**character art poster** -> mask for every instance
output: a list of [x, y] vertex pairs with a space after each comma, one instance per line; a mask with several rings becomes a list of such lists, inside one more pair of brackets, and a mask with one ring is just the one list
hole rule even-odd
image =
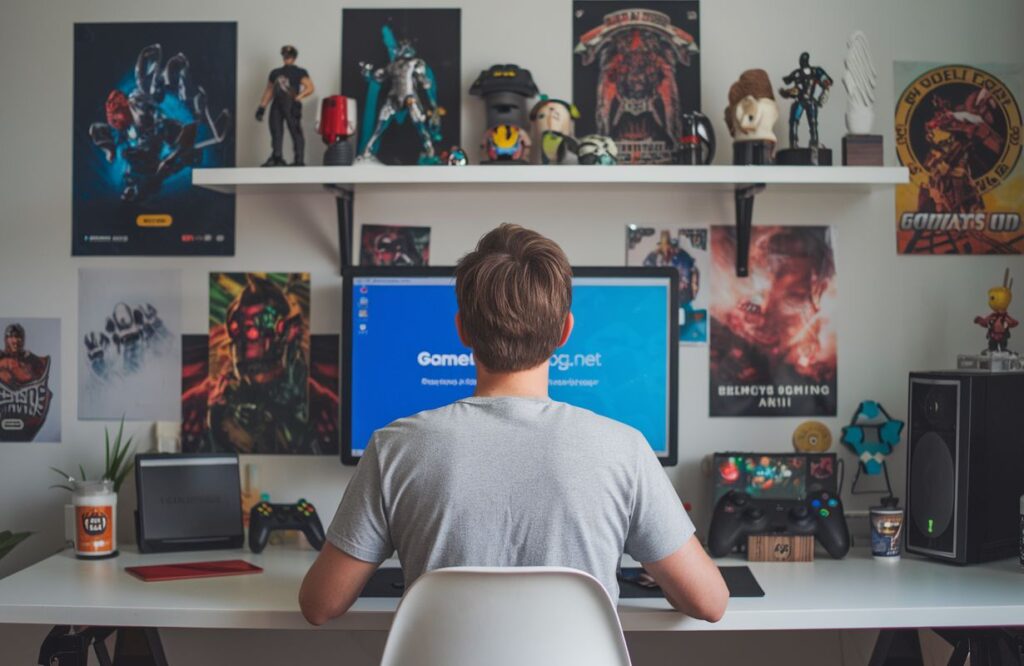
[[60, 320], [47, 318], [16, 318], [0, 317], [0, 327], [4, 332], [3, 348], [0, 352], [0, 442], [59, 442], [61, 433], [60, 390], [61, 386], [60, 365]]
[[342, 33], [341, 94], [359, 100], [358, 151], [365, 157], [371, 154], [384, 163], [411, 165], [437, 162], [441, 153], [460, 143], [461, 38], [460, 34], [461, 14], [459, 9], [344, 9], [342, 13]]
[[711, 229], [712, 268], [710, 317], [710, 416], [836, 416], [837, 340], [835, 317], [837, 306], [833, 235], [829, 226], [754, 226], [749, 257], [750, 277], [735, 276], [735, 228], [716, 226]]
[[309, 426], [310, 337], [309, 332], [310, 282], [308, 273], [210, 273], [210, 312], [208, 417], [209, 435], [216, 450], [263, 454], [296, 452]]
[[78, 413], [80, 419], [119, 420], [172, 421], [177, 418], [178, 378], [180, 371], [181, 272], [174, 269], [147, 270], [83, 268], [79, 270], [79, 334], [77, 342], [78, 354]]
[[[298, 454], [338, 456], [339, 446], [339, 335], [310, 335], [309, 427], [302, 433], [289, 453]], [[209, 435], [207, 419], [210, 382], [209, 375], [209, 335], [183, 335], [182, 340], [182, 451], [188, 453], [211, 453], [224, 452]]]
[[74, 25], [74, 76], [72, 198], [72, 255], [234, 255], [235, 196], [192, 187], [191, 175], [193, 167], [231, 167], [235, 166], [236, 23], [99, 23]]
[[627, 225], [626, 266], [674, 266], [679, 274], [679, 344], [706, 344], [708, 337], [708, 313], [710, 266], [709, 243], [709, 232], [707, 227], [683, 228], [673, 230]]
[[697, 1], [679, 0], [634, 3], [617, 0], [576, 0], [573, 4], [573, 99], [582, 115], [576, 124], [576, 136], [595, 134], [609, 136], [617, 143], [619, 164], [670, 164], [684, 136], [682, 117], [684, 113], [700, 110], [699, 14]]
[[967, 66], [898, 62], [893, 65], [897, 99], [895, 118], [896, 149], [900, 163], [909, 168], [911, 183], [896, 187], [896, 217], [898, 253], [903, 254], [1024, 254], [1024, 167], [1021, 163], [1021, 113], [1018, 101], [1024, 87], [1024, 65]]
[[361, 232], [360, 266], [429, 266], [430, 238], [430, 227], [418, 227], [375, 225], [362, 225]]

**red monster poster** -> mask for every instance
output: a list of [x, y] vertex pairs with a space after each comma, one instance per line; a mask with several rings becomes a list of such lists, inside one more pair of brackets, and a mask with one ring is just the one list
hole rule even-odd
[[712, 271], [710, 314], [710, 416], [836, 416], [837, 340], [834, 314], [837, 306], [836, 277], [831, 228], [819, 226], [753, 227], [749, 259], [750, 277], [735, 276], [735, 229], [731, 227], [712, 227], [711, 240]]
[[429, 266], [430, 242], [430, 227], [375, 225], [362, 225], [361, 232], [360, 266]]
[[581, 113], [575, 129], [578, 137], [593, 134], [608, 136], [616, 143], [619, 164], [671, 164], [675, 153], [686, 139], [683, 124], [683, 114], [700, 110], [699, 23], [699, 3], [694, 0], [678, 0], [634, 3], [615, 0], [576, 0], [573, 4], [573, 100]]

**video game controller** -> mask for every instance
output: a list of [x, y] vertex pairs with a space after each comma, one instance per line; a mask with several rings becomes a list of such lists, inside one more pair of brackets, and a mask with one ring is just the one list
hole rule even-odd
[[272, 504], [268, 502], [261, 502], [253, 507], [250, 512], [249, 543], [250, 550], [254, 553], [261, 553], [268, 543], [271, 532], [278, 530], [298, 530], [302, 532], [313, 547], [319, 551], [323, 546], [325, 541], [324, 529], [313, 505], [302, 498], [296, 504]]
[[731, 491], [719, 499], [713, 514], [708, 537], [708, 550], [712, 557], [723, 557], [743, 542], [748, 535], [778, 532], [792, 534], [813, 535], [833, 558], [840, 559], [846, 555], [850, 547], [848, 530], [844, 517], [840, 499], [825, 491], [813, 493], [802, 503], [792, 506], [784, 516], [767, 516], [761, 504], [745, 492]]

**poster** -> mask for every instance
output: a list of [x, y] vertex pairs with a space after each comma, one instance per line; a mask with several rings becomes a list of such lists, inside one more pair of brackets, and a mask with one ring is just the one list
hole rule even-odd
[[310, 282], [308, 273], [210, 273], [210, 305], [208, 422], [211, 441], [216, 450], [264, 454], [297, 452], [309, 423], [310, 338], [309, 334]]
[[674, 266], [679, 274], [679, 344], [703, 345], [707, 343], [708, 331], [708, 310], [710, 267], [708, 227], [668, 229], [627, 225], [626, 266]]
[[364, 266], [429, 266], [430, 236], [431, 227], [417, 227], [374, 225], [363, 225], [361, 229], [360, 264]]
[[0, 353], [0, 442], [59, 442], [61, 434], [61, 409], [60, 402], [61, 386], [60, 363], [60, 320], [53, 318], [20, 318], [0, 317], [0, 326], [4, 333], [3, 349]]
[[695, 0], [672, 0], [640, 2], [625, 2], [617, 0], [575, 0], [573, 4], [573, 100], [582, 115], [576, 123], [576, 135], [598, 134], [612, 137], [618, 147], [620, 164], [670, 164], [683, 134], [682, 114], [700, 110], [699, 3]]
[[78, 390], [78, 415], [80, 419], [115, 420], [172, 421], [177, 418], [178, 378], [180, 366], [181, 272], [174, 269], [155, 270], [84, 268], [79, 270], [79, 334], [77, 342]]
[[194, 167], [231, 167], [235, 166], [236, 23], [79, 23], [74, 26], [74, 69], [72, 203], [72, 255], [234, 255], [235, 196], [192, 187], [191, 174]]
[[[339, 451], [339, 392], [340, 388], [339, 369], [339, 335], [310, 335], [309, 426], [297, 439], [297, 443], [289, 453], [297, 454], [337, 456]], [[182, 335], [182, 451], [186, 453], [214, 453], [224, 451], [208, 436], [209, 352], [209, 335]]]
[[1024, 210], [1024, 167], [1021, 163], [1021, 113], [1018, 101], [1024, 91], [1024, 65], [942, 65], [896, 61], [893, 68], [896, 91], [895, 134], [898, 160], [910, 170], [910, 184], [896, 186], [896, 209], [897, 245], [899, 254], [1024, 254], [1024, 231], [1021, 220]]
[[[461, 46], [459, 9], [344, 9], [342, 13], [342, 33], [341, 94], [358, 100], [360, 109], [358, 143], [359, 151], [375, 140], [375, 127], [384, 127], [377, 156], [384, 164], [415, 165], [420, 161], [424, 137], [429, 135], [437, 155], [460, 143]], [[418, 130], [415, 116], [402, 103], [410, 94], [418, 99], [425, 114]]]
[[753, 226], [749, 259], [749, 278], [735, 276], [735, 227], [711, 227], [710, 384], [710, 416], [836, 416], [837, 342], [836, 326], [837, 292], [832, 230], [827, 226]]

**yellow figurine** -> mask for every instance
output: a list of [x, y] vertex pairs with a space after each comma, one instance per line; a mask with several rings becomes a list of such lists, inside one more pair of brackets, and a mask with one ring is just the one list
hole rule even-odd
[[1011, 317], [1006, 311], [1012, 300], [1012, 280], [1009, 276], [1009, 267], [1005, 272], [1002, 286], [991, 287], [988, 291], [988, 304], [992, 311], [989, 315], [983, 317], [979, 316], [974, 319], [975, 323], [987, 329], [988, 350], [981, 353], [1006, 352], [1011, 329], [1017, 326], [1019, 322]]

